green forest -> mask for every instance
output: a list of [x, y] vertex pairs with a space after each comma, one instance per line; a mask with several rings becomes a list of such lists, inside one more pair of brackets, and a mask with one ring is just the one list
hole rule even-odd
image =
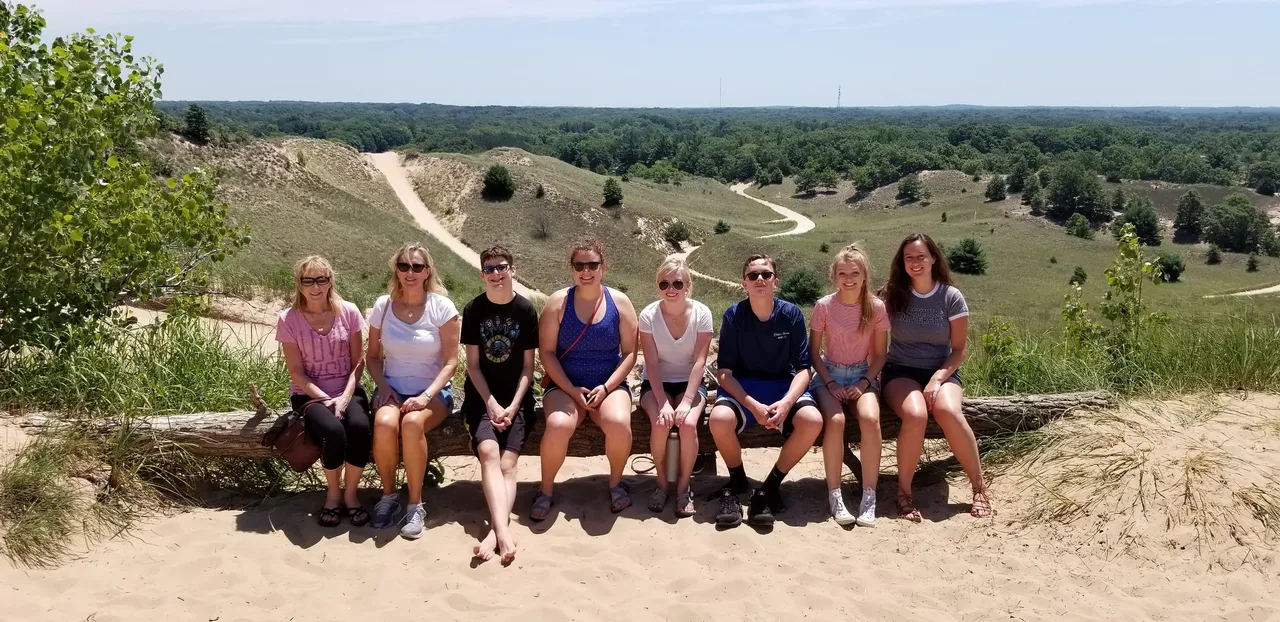
[[[605, 174], [628, 174], [666, 182], [684, 173], [717, 179], [775, 183], [806, 171], [816, 179], [830, 179], [833, 174], [854, 181], [859, 189], [871, 191], [920, 170], [943, 169], [1010, 174], [1070, 163], [1117, 181], [1124, 179], [1245, 186], [1271, 194], [1280, 178], [1280, 109], [1076, 108], [990, 108], [965, 106], [917, 108], [590, 109], [586, 108], [466, 107], [440, 105], [284, 102], [199, 102], [211, 121], [214, 141], [233, 142], [255, 137], [291, 135], [338, 140], [365, 152], [412, 148], [420, 151], [476, 153], [499, 147], [517, 147]], [[182, 132], [191, 102], [159, 102], [166, 127]]]

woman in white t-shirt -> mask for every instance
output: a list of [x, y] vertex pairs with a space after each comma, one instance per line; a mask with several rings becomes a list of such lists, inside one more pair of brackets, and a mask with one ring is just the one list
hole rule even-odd
[[[690, 270], [682, 258], [673, 256], [666, 259], [657, 271], [658, 301], [651, 303], [640, 313], [638, 323], [645, 364], [641, 393], [641, 406], [651, 421], [651, 452], [656, 466], [657, 486], [647, 506], [654, 512], [662, 512], [673, 484], [677, 493], [676, 517], [688, 517], [695, 513], [689, 484], [698, 450], [697, 424], [705, 406], [707, 392], [702, 380], [713, 330], [711, 312], [705, 304], [691, 299], [692, 282]], [[680, 438], [680, 467], [678, 482], [668, 482], [663, 468], [669, 431], [674, 426], [678, 427]]]
[[454, 408], [450, 382], [457, 366], [460, 335], [460, 319], [455, 305], [445, 294], [428, 250], [414, 243], [400, 249], [389, 261], [394, 274], [388, 286], [389, 295], [378, 298], [369, 314], [368, 370], [376, 385], [374, 396], [373, 454], [383, 486], [383, 496], [375, 507], [372, 526], [379, 529], [390, 526], [400, 506], [396, 489], [396, 468], [403, 457], [409, 498], [400, 534], [414, 540], [422, 535], [425, 513], [421, 503], [427, 460], [426, 433], [441, 424]]

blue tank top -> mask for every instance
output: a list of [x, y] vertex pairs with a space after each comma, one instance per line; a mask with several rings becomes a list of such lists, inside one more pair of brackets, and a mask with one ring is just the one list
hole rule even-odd
[[[573, 384], [590, 389], [605, 383], [621, 361], [620, 317], [608, 288], [603, 289], [606, 313], [601, 321], [586, 328], [586, 333], [582, 334], [584, 325], [578, 318], [575, 308], [576, 285], [569, 289], [557, 340], [556, 353], [562, 367]], [[566, 355], [566, 351], [579, 335], [583, 335]]]

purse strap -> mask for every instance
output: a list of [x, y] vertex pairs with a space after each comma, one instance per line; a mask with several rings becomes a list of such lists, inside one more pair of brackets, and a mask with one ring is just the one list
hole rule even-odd
[[584, 323], [583, 329], [566, 350], [556, 358], [560, 360], [572, 350], [585, 334], [592, 324], [595, 315], [603, 302], [604, 298], [607, 294], [607, 290], [602, 290], [601, 296], [599, 297], [588, 322]]

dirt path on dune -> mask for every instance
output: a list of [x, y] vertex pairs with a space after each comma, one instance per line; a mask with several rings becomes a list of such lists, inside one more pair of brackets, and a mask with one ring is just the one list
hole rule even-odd
[[1210, 298], [1236, 296], [1253, 296], [1273, 294], [1280, 294], [1280, 284], [1267, 287], [1227, 294], [1213, 295], [1207, 295], [1206, 298]]
[[[694, 276], [732, 288], [741, 289], [741, 284], [722, 279], [690, 269], [690, 273]], [[688, 257], [701, 246], [694, 246], [682, 252], [672, 254], [681, 258], [688, 262]]]
[[731, 190], [737, 194], [752, 200], [768, 207], [782, 216], [787, 220], [795, 223], [795, 227], [789, 231], [779, 233], [757, 236], [761, 239], [807, 233], [815, 228], [815, 223], [810, 219], [792, 210], [747, 194], [744, 190], [751, 185], [747, 183], [738, 183], [731, 186]]
[[[415, 191], [401, 162], [401, 155], [395, 152], [365, 154], [366, 158], [378, 168], [383, 174], [399, 200], [421, 228], [444, 244], [448, 249], [478, 270], [481, 264], [478, 252], [472, 249], [448, 232], [422, 201]], [[515, 281], [514, 286], [516, 292], [532, 300], [546, 300], [546, 295]]]

